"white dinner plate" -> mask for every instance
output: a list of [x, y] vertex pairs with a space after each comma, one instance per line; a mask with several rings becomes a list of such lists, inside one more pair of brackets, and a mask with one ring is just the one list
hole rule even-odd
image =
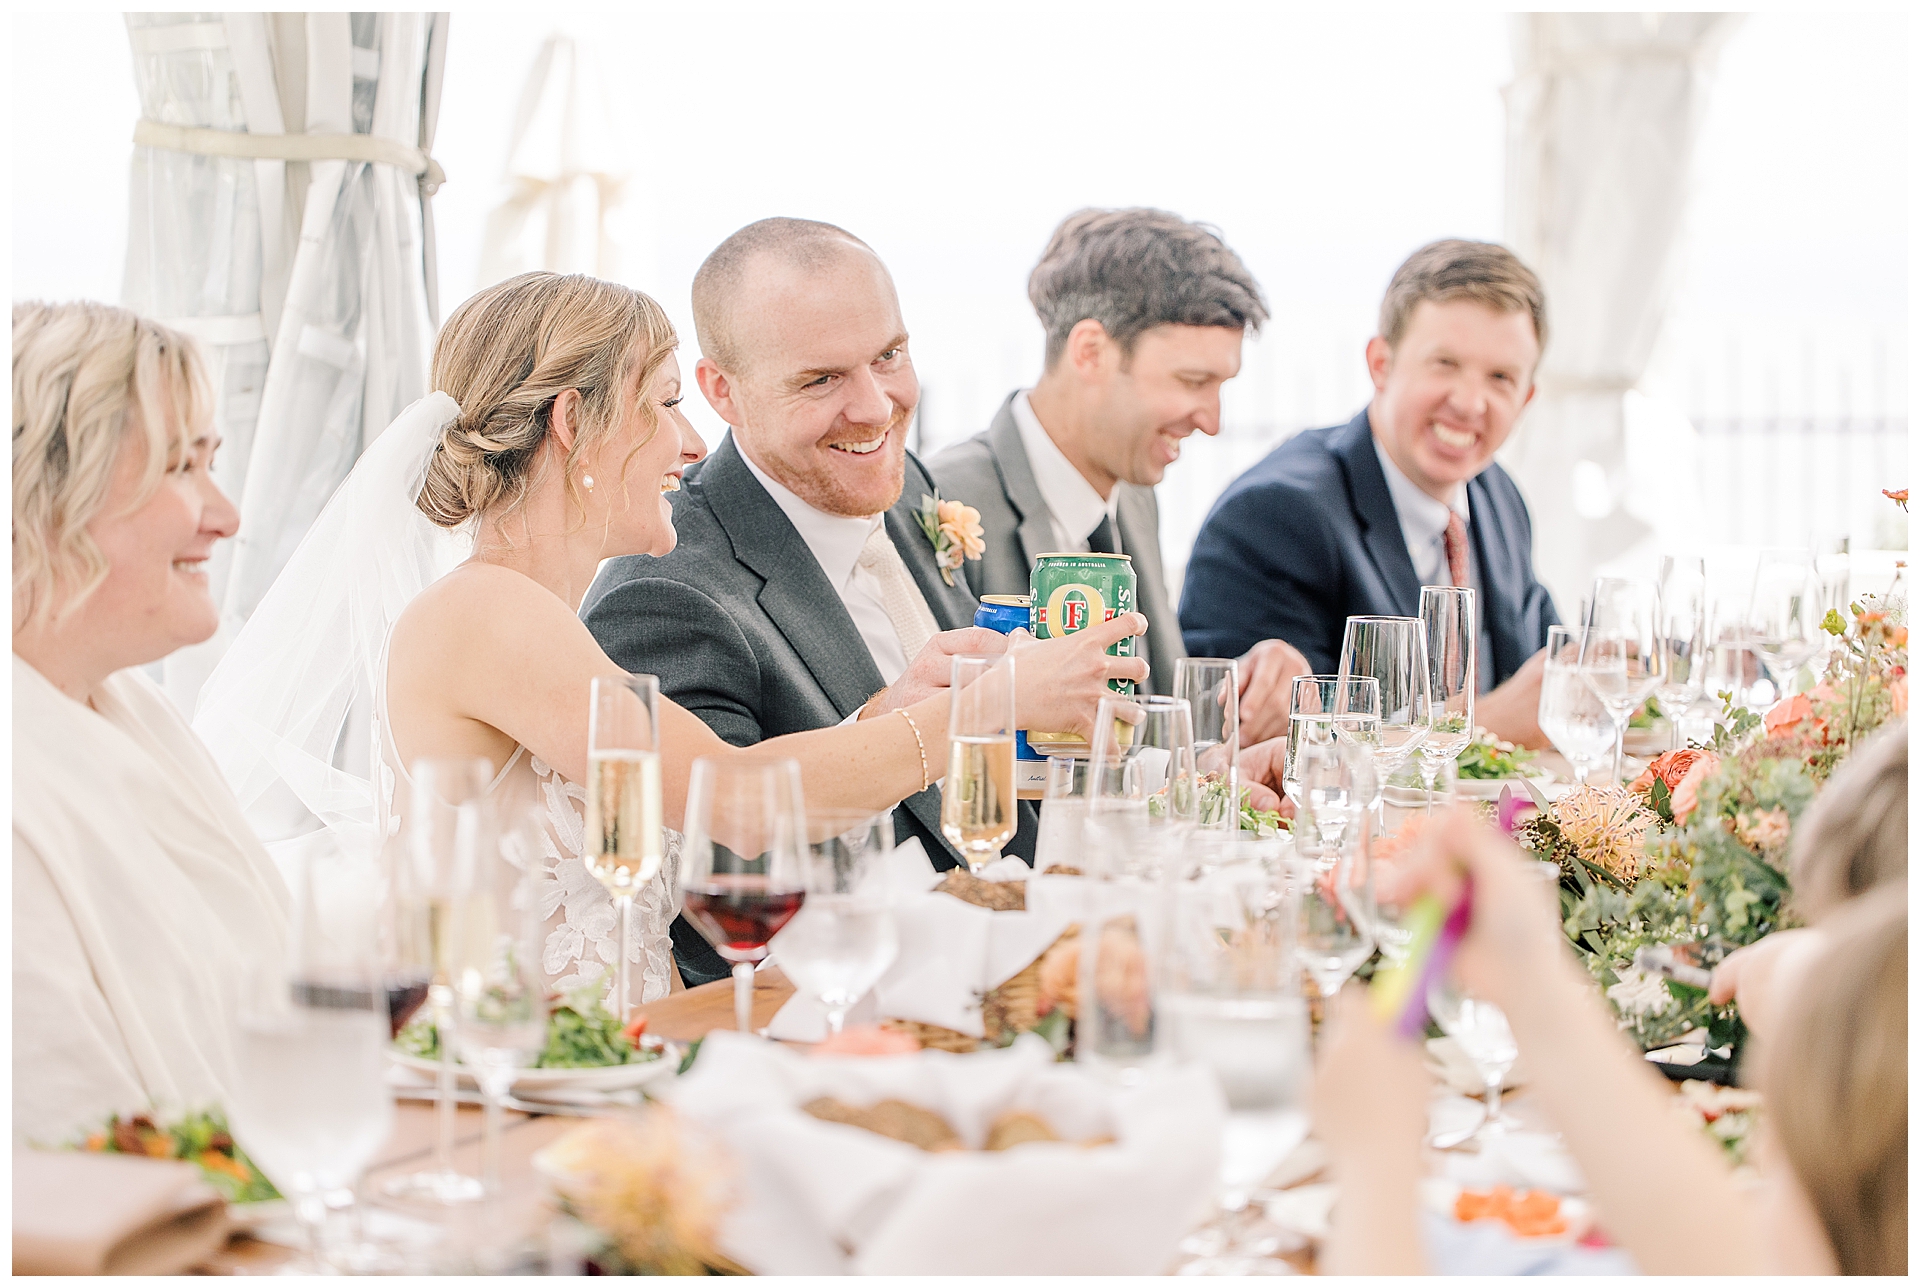
[[[1527, 1244], [1574, 1244], [1591, 1229], [1593, 1220], [1591, 1204], [1581, 1198], [1562, 1195], [1560, 1199], [1560, 1213], [1567, 1225], [1565, 1232], [1555, 1235], [1522, 1236], [1503, 1221], [1488, 1218], [1487, 1223], [1494, 1225], [1507, 1236]], [[1432, 1211], [1457, 1225], [1472, 1226], [1482, 1222], [1461, 1223], [1454, 1216], [1455, 1201], [1464, 1187], [1458, 1182], [1440, 1177], [1428, 1177], [1420, 1182], [1422, 1202]]]
[[[666, 1042], [659, 1059], [637, 1063], [591, 1068], [531, 1068], [516, 1071], [512, 1086], [515, 1095], [523, 1098], [545, 1092], [584, 1091], [606, 1092], [632, 1089], [674, 1076], [684, 1055], [684, 1049], [677, 1043]], [[388, 1056], [392, 1062], [429, 1080], [438, 1076], [439, 1063], [389, 1047]], [[456, 1061], [454, 1070], [459, 1086], [477, 1090], [477, 1080], [468, 1068]]]

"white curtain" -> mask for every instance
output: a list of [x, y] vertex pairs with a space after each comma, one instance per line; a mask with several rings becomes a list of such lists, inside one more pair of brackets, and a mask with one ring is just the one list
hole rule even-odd
[[207, 354], [217, 387], [216, 422], [225, 441], [217, 475], [242, 512], [241, 534], [216, 553], [212, 584], [223, 609], [221, 631], [211, 642], [168, 658], [164, 677], [170, 695], [189, 713], [201, 683], [363, 447], [399, 410], [425, 393], [436, 308], [429, 196], [441, 177], [430, 159], [448, 25], [445, 13], [250, 13], [127, 15], [142, 114], [134, 148], [125, 304], [195, 334]]
[[488, 217], [481, 254], [480, 283], [488, 286], [520, 273], [539, 269], [616, 278], [624, 271], [647, 269], [633, 229], [620, 228], [616, 216], [629, 175], [605, 87], [591, 51], [569, 37], [555, 34], [543, 42], [518, 101], [505, 176], [506, 194]]
[[1534, 403], [1504, 455], [1532, 506], [1536, 569], [1570, 619], [1598, 566], [1637, 543], [1650, 529], [1622, 506], [1628, 483], [1624, 399], [1643, 374], [1668, 306], [1696, 142], [1717, 55], [1735, 20], [1726, 14], [1536, 13], [1513, 17], [1515, 78], [1506, 91], [1508, 137], [1506, 211], [1509, 244], [1543, 279], [1550, 333]]

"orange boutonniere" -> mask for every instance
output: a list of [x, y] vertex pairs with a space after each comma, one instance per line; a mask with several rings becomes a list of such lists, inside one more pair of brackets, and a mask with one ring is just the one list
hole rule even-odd
[[980, 560], [985, 550], [984, 530], [977, 510], [960, 502], [943, 500], [934, 495], [924, 495], [916, 517], [934, 549], [937, 565], [946, 584], [955, 585], [953, 574], [966, 559]]

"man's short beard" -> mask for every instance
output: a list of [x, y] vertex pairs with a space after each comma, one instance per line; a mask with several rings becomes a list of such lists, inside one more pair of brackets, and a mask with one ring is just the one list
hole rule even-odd
[[[891, 488], [884, 497], [853, 495], [828, 461], [801, 474], [783, 477], [788, 471], [776, 468], [781, 462], [767, 461], [767, 470], [804, 501], [825, 513], [846, 517], [865, 517], [884, 512], [897, 503], [904, 489], [905, 433], [914, 413], [897, 407], [886, 428], [890, 440], [877, 451], [893, 455], [897, 463]], [[820, 448], [827, 453], [832, 448]]]

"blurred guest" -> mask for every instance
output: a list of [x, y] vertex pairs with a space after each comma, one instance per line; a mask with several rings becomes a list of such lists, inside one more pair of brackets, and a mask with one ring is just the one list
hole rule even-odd
[[1186, 574], [1180, 614], [1186, 647], [1195, 654], [1233, 655], [1264, 639], [1284, 640], [1299, 650], [1314, 673], [1335, 672], [1346, 620], [1351, 615], [1417, 615], [1422, 584], [1474, 587], [1480, 614], [1478, 721], [1503, 738], [1544, 747], [1536, 712], [1547, 628], [1559, 621], [1551, 597], [1533, 574], [1529, 510], [1511, 479], [1493, 460], [1535, 392], [1534, 375], [1546, 334], [1544, 297], [1537, 277], [1509, 251], [1497, 245], [1448, 239], [1420, 248], [1395, 272], [1381, 307], [1379, 332], [1365, 347], [1374, 397], [1348, 425], [1298, 433], [1233, 482], [1216, 502], [1196, 541]]
[[15, 1139], [57, 1144], [117, 1111], [190, 1108], [224, 1100], [233, 1060], [231, 1018], [242, 980], [279, 959], [287, 936], [287, 892], [218, 770], [179, 712], [139, 668], [213, 635], [218, 619], [205, 572], [214, 544], [238, 529], [237, 511], [214, 483], [210, 394], [200, 360], [184, 336], [118, 307], [29, 303], [13, 308], [13, 1126]]
[[1907, 833], [1908, 724], [1902, 719], [1879, 731], [1845, 761], [1796, 826], [1789, 854], [1793, 912], [1807, 926], [1776, 932], [1729, 955], [1713, 972], [1709, 994], [1715, 1004], [1737, 1001], [1748, 1030], [1761, 1040], [1771, 1039], [1777, 1031], [1779, 1006], [1787, 983], [1811, 966], [1826, 944], [1821, 923], [1845, 901], [1885, 883], [1905, 880], [1908, 874]]
[[[1186, 655], [1162, 568], [1155, 487], [1192, 433], [1219, 434], [1221, 387], [1240, 370], [1243, 335], [1267, 321], [1268, 309], [1249, 270], [1213, 229], [1159, 210], [1137, 209], [1077, 211], [1058, 226], [1029, 279], [1029, 295], [1046, 333], [1045, 369], [1033, 388], [1012, 392], [986, 430], [927, 462], [943, 498], [961, 501], [979, 511], [986, 551], [966, 572], [976, 594], [1028, 594], [1032, 565], [1043, 553], [1089, 551], [1127, 554], [1138, 580], [1138, 607], [1148, 618], [1149, 692], [1171, 694], [1176, 661]], [[1307, 669], [1297, 650], [1279, 640], [1242, 648], [1241, 740], [1247, 744], [1286, 732], [1289, 679]]]
[[[948, 683], [954, 652], [998, 653], [1008, 637], [971, 625], [977, 602], [963, 577], [945, 578], [916, 515], [933, 481], [906, 449], [906, 433], [920, 395], [892, 277], [873, 249], [841, 228], [812, 221], [774, 217], [740, 228], [709, 255], [692, 282], [692, 305], [702, 354], [694, 373], [703, 395], [731, 428], [726, 438], [671, 497], [679, 544], [665, 556], [627, 555], [606, 561], [587, 593], [582, 616], [607, 656], [627, 670], [657, 674], [662, 691], [735, 746], [892, 714], [929, 698]], [[922, 785], [893, 814], [899, 839], [917, 837], [938, 869], [961, 863], [939, 825], [945, 745], [929, 734], [921, 748]], [[727, 967], [682, 918], [672, 929], [680, 969], [691, 985], [725, 974]], [[1031, 803], [1020, 804], [1020, 828], [1006, 849], [1031, 861], [1038, 820]], [[1107, 632], [1109, 644], [1145, 628], [1145, 619], [1130, 613], [1071, 639]], [[1143, 659], [1106, 658], [1100, 678], [1144, 676]]]
[[[1904, 882], [1859, 898], [1832, 918], [1835, 932], [1813, 967], [1796, 978], [1783, 1003], [1781, 1033], [1760, 1073], [1766, 1105], [1759, 1156], [1765, 1191], [1758, 1205], [1736, 1184], [1714, 1145], [1689, 1117], [1674, 1112], [1671, 1087], [1621, 1035], [1594, 985], [1566, 946], [1551, 890], [1530, 877], [1527, 858], [1462, 810], [1436, 820], [1393, 892], [1404, 900], [1423, 890], [1451, 903], [1471, 877], [1474, 916], [1452, 967], [1463, 989], [1502, 1008], [1533, 1074], [1529, 1089], [1579, 1164], [1609, 1233], [1649, 1274], [1894, 1273], [1905, 1267], [1906, 1153], [1906, 895]], [[1410, 1273], [1423, 1269], [1417, 1195], [1429, 1084], [1414, 1044], [1397, 1039], [1357, 995], [1340, 998], [1316, 1082], [1316, 1129], [1328, 1143], [1343, 1187], [1326, 1261], [1333, 1273]]]

